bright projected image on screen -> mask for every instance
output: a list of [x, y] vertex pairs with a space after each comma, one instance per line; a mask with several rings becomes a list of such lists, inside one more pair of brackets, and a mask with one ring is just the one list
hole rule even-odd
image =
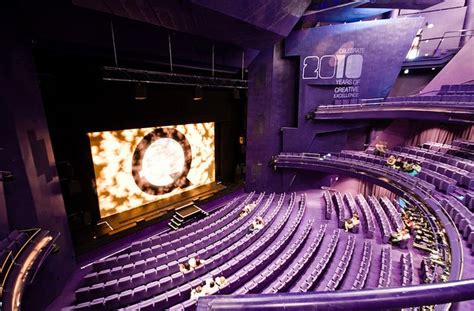
[[215, 181], [214, 130], [214, 122], [167, 126], [152, 128], [131, 129], [115, 131], [98, 132], [88, 133], [90, 141], [96, 181], [96, 185], [99, 202], [100, 214], [102, 218], [119, 213], [208, 184]]

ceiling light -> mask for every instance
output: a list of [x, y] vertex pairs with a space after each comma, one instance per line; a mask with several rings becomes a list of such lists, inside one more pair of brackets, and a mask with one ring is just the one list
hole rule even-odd
[[427, 23], [427, 28], [430, 29], [434, 27], [434, 24], [430, 23]]
[[147, 97], [147, 90], [145, 84], [139, 83], [137, 83], [135, 87], [135, 99], [138, 100], [145, 100]]
[[405, 69], [404, 72], [404, 74], [408, 74], [409, 73], [409, 69]]
[[194, 91], [194, 93], [193, 100], [195, 101], [202, 100], [203, 98], [203, 94], [202, 87], [198, 86], [197, 86]]

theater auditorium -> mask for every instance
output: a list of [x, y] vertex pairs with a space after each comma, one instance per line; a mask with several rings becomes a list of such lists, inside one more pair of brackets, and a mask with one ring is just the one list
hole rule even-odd
[[474, 301], [474, 0], [95, 0], [15, 0], [1, 3], [0, 96], [0, 311], [145, 310], [326, 310], [473, 311]]

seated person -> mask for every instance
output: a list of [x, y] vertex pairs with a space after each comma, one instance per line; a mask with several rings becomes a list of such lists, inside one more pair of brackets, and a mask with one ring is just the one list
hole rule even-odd
[[262, 229], [264, 226], [264, 221], [262, 217], [260, 216], [258, 216], [252, 223], [250, 226], [250, 231], [254, 231]]
[[221, 287], [227, 283], [227, 279], [222, 275], [220, 276], [215, 279], [215, 283], [220, 287]]
[[395, 162], [393, 167], [397, 169], [400, 169], [403, 165], [403, 161], [401, 157], [397, 157], [397, 158]]
[[387, 158], [386, 163], [387, 165], [393, 167], [395, 165], [396, 161], [396, 157], [394, 155], [391, 155]]
[[208, 278], [210, 279], [207, 279], [204, 286], [203, 285], [203, 290], [206, 296], [207, 295], [211, 295], [218, 291], [218, 287], [215, 282], [212, 278]]
[[191, 299], [198, 299], [200, 297], [205, 296], [205, 294], [201, 286], [197, 286], [196, 288], [192, 289], [191, 294]]
[[197, 256], [189, 259], [188, 263], [189, 263], [190, 268], [194, 269], [204, 264], [204, 260], [203, 260], [199, 258], [201, 257]]
[[409, 173], [413, 171], [414, 170], [413, 167], [413, 162], [410, 160], [406, 161], [403, 164], [402, 170]]
[[375, 146], [374, 155], [379, 156], [385, 156], [386, 150], [385, 151], [386, 144], [380, 141], [379, 141], [375, 143]]
[[360, 224], [360, 220], [358, 214], [356, 213], [354, 213], [353, 217], [345, 220], [344, 222], [345, 232], [347, 232], [355, 227]]
[[241, 217], [245, 217], [250, 211], [250, 209], [248, 205], [244, 206], [239, 215]]
[[189, 272], [191, 268], [189, 263], [187, 262], [183, 263], [180, 263], [179, 266], [180, 271], [183, 273]]
[[394, 232], [391, 234], [390, 241], [391, 242], [395, 244], [399, 244], [400, 242], [409, 240], [410, 239], [410, 235], [407, 228], [403, 228], [405, 229], [400, 229], [396, 232]]
[[413, 172], [412, 170], [411, 175], [416, 176], [421, 170], [421, 166], [420, 162], [415, 162], [413, 165]]

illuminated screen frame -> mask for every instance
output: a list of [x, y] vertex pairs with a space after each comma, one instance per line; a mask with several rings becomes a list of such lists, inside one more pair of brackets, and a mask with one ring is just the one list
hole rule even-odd
[[[104, 218], [140, 207], [196, 188], [205, 185], [215, 182], [215, 123], [210, 121], [205, 123], [197, 123], [111, 131], [94, 132], [88, 133], [90, 143], [95, 175], [95, 182], [99, 206], [100, 217]], [[159, 184], [150, 182], [146, 177], [153, 173], [167, 178], [154, 180], [167, 181]], [[159, 163], [154, 162], [150, 167], [146, 165], [155, 155], [157, 149], [160, 153], [156, 158]], [[160, 159], [165, 159], [164, 170], [156, 171], [160, 169]]]

